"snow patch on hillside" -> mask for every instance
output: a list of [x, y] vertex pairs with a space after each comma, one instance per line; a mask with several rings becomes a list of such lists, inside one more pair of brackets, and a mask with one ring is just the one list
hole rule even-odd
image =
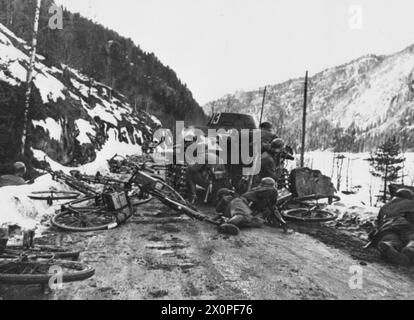
[[162, 124], [160, 120], [156, 117], [152, 115], [150, 116], [153, 122], [159, 126], [162, 126]]
[[91, 143], [90, 137], [88, 136], [95, 136], [96, 134], [94, 127], [87, 121], [82, 119], [79, 119], [75, 121], [75, 123], [79, 131], [79, 135], [77, 136], [77, 140], [78, 140], [80, 144], [86, 144]]
[[32, 122], [35, 127], [41, 127], [48, 133], [50, 138], [56, 140], [56, 141], [60, 141], [62, 134], [62, 127], [60, 123], [51, 118], [47, 118], [46, 120], [42, 120], [38, 121], [34, 120]]
[[108, 132], [108, 139], [100, 151], [98, 151], [95, 161], [79, 167], [66, 167], [55, 161], [48, 156], [41, 150], [32, 149], [35, 158], [39, 160], [48, 162], [53, 171], [62, 171], [68, 174], [73, 170], [78, 170], [89, 175], [94, 175], [98, 172], [103, 173], [101, 174], [109, 173], [109, 167], [107, 161], [116, 155], [124, 156], [137, 155], [142, 155], [142, 148], [138, 145], [134, 145], [122, 142], [119, 141], [118, 132], [112, 128]]
[[64, 95], [63, 91], [65, 87], [61, 82], [50, 74], [46, 72], [38, 72], [34, 77], [33, 81], [36, 87], [38, 88], [44, 103], [51, 101], [57, 102], [59, 98], [63, 100], [65, 99], [65, 95]]

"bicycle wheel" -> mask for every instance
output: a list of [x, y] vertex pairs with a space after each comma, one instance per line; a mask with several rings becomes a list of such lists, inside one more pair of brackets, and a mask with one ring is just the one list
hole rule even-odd
[[[306, 196], [298, 198], [289, 199], [283, 202], [281, 206], [284, 210], [303, 208], [314, 208], [312, 207], [318, 206], [318, 207], [331, 205], [334, 202], [340, 201], [340, 197], [336, 196], [316, 195], [308, 195], [310, 196]], [[327, 200], [327, 202], [323, 203], [324, 200]]]
[[7, 247], [3, 254], [0, 255], [0, 259], [15, 259], [24, 256], [28, 257], [28, 259], [58, 259], [78, 261], [81, 251], [73, 251], [56, 247], [48, 246], [37, 246], [33, 248], [26, 249], [21, 246], [7, 246]]
[[332, 221], [337, 219], [337, 215], [329, 211], [318, 208], [299, 208], [285, 211], [282, 215], [287, 220], [297, 222], [310, 222], [319, 223]]
[[33, 200], [72, 200], [77, 199], [80, 195], [80, 194], [76, 192], [56, 191], [41, 191], [37, 192], [32, 192], [28, 197]]
[[116, 218], [113, 213], [109, 212], [103, 208], [95, 207], [76, 208], [76, 210], [69, 208], [67, 210], [57, 214], [51, 220], [52, 225], [60, 229], [73, 232], [89, 232], [105, 230], [111, 229], [113, 226], [117, 226]]
[[95, 273], [95, 269], [83, 263], [68, 261], [55, 261], [33, 262], [9, 261], [0, 262], [0, 283], [4, 284], [23, 285], [48, 284], [52, 276], [55, 276], [54, 270], [60, 269], [59, 272], [62, 277], [61, 279], [63, 283], [81, 281], [92, 277]]

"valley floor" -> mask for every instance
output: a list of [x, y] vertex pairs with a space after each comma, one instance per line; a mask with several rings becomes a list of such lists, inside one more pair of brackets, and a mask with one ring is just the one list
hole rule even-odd
[[[172, 216], [170, 210], [154, 200], [138, 209], [139, 216], [133, 217], [126, 225], [111, 231], [83, 234], [64, 234], [51, 230], [42, 241], [53, 243], [57, 241], [68, 247], [81, 247], [84, 251], [80, 260], [96, 267], [96, 274], [93, 278], [79, 283], [65, 284], [63, 290], [44, 295], [38, 286], [28, 287], [2, 286], [0, 292], [1, 299], [179, 299], [414, 299], [414, 269], [397, 268], [383, 263], [375, 251], [364, 252], [360, 248], [362, 244], [327, 227], [318, 228], [296, 227], [297, 232], [291, 235], [285, 235], [280, 230], [267, 228], [243, 231], [239, 237], [229, 237], [218, 234], [213, 226], [183, 217]], [[362, 268], [362, 289], [351, 289], [348, 283], [352, 282], [350, 268], [356, 266]]]

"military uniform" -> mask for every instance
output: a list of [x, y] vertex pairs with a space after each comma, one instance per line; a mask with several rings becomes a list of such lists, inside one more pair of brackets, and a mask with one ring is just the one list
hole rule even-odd
[[12, 186], [16, 186], [25, 185], [26, 183], [26, 181], [21, 177], [13, 175], [4, 175], [0, 177], [0, 187]]
[[194, 201], [196, 197], [196, 186], [198, 185], [206, 189], [210, 187], [211, 181], [209, 178], [209, 174], [216, 171], [225, 171], [225, 168], [223, 164], [220, 164], [219, 159], [215, 154], [208, 152], [197, 156], [193, 162], [189, 163], [186, 175], [187, 182], [190, 198]]
[[377, 223], [377, 229], [369, 235], [371, 241], [368, 246], [376, 246], [381, 253], [389, 260], [394, 263], [403, 265], [414, 264], [414, 200], [398, 198], [395, 198], [389, 203], [383, 206], [380, 211]]
[[[267, 130], [263, 130], [262, 128], [261, 133], [260, 141], [261, 145], [261, 152], [269, 151], [272, 141], [273, 141], [278, 138], [277, 135]], [[254, 140], [252, 146], [260, 142], [258, 140]]]
[[[229, 202], [228, 197], [234, 195], [230, 190], [220, 190], [219, 195], [226, 199], [228, 204], [224, 212], [225, 217], [229, 219], [224, 225], [219, 228], [220, 231], [224, 233], [229, 233], [236, 234], [234, 227], [239, 228], [260, 228], [263, 224], [263, 220], [258, 217], [261, 213], [265, 217], [270, 213], [266, 212], [276, 203], [278, 194], [275, 186], [263, 186], [263, 183], [260, 187], [255, 188], [239, 197], [234, 198]], [[216, 210], [219, 212], [223, 209], [222, 203], [219, 202], [220, 209]]]

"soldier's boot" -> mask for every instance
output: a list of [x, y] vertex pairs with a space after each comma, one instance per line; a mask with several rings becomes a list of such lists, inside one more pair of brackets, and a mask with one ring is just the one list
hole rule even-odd
[[408, 266], [410, 262], [409, 258], [405, 255], [401, 253], [394, 247], [392, 242], [386, 241], [381, 241], [378, 245], [378, 250], [383, 254], [385, 258], [389, 260], [391, 263], [403, 266]]
[[402, 249], [402, 253], [406, 256], [407, 256], [409, 260], [411, 265], [414, 265], [414, 241], [411, 241], [407, 246]]
[[219, 226], [218, 229], [219, 232], [225, 234], [236, 236], [240, 233], [240, 229], [236, 226], [232, 224], [223, 224]]

